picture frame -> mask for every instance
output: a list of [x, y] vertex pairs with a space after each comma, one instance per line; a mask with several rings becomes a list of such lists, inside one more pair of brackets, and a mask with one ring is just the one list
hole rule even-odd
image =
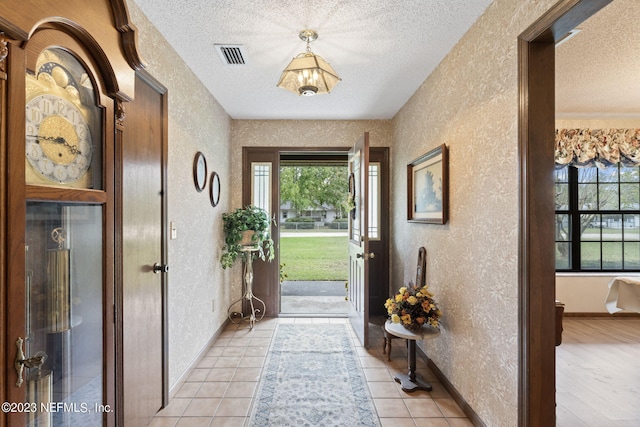
[[407, 218], [409, 222], [423, 223], [444, 224], [448, 222], [449, 194], [449, 182], [448, 148], [443, 144], [412, 161], [407, 167], [407, 184], [408, 214]]

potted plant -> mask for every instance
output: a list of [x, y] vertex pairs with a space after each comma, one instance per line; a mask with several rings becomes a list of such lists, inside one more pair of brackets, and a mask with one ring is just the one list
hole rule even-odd
[[231, 267], [242, 252], [243, 247], [250, 246], [255, 246], [257, 250], [254, 256], [267, 261], [272, 261], [274, 257], [274, 243], [270, 235], [270, 228], [272, 221], [275, 226], [275, 220], [271, 219], [266, 211], [258, 207], [251, 205], [242, 208], [238, 208], [232, 212], [222, 214], [223, 224], [223, 228], [225, 235], [225, 244], [222, 249], [222, 253], [220, 261], [224, 269]]

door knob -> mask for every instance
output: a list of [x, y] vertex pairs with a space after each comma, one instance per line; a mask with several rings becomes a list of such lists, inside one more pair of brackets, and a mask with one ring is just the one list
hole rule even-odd
[[153, 267], [153, 272], [157, 274], [162, 273], [166, 273], [169, 271], [169, 267], [167, 264], [163, 264], [155, 263]]
[[356, 258], [364, 258], [365, 260], [368, 259], [374, 259], [375, 257], [375, 253], [371, 252], [373, 253], [368, 253], [360, 254], [359, 252], [356, 256], [358, 257]]

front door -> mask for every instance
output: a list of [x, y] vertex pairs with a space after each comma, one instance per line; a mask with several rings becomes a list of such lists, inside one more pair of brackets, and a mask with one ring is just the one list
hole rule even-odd
[[138, 75], [135, 87], [135, 100], [126, 106], [125, 130], [123, 143], [122, 198], [122, 331], [121, 364], [123, 390], [121, 394], [123, 411], [121, 421], [124, 426], [146, 426], [154, 414], [163, 406], [164, 370], [163, 364], [166, 349], [163, 348], [164, 326], [163, 294], [166, 289], [167, 276], [166, 271], [166, 191], [165, 172], [166, 168], [164, 112], [164, 89], [148, 78]]
[[349, 218], [349, 291], [350, 310], [349, 319], [363, 346], [368, 347], [369, 301], [369, 282], [368, 278], [369, 272], [368, 263], [374, 257], [369, 252], [368, 210], [369, 204], [369, 135], [367, 131], [349, 152], [349, 201], [351, 210]]

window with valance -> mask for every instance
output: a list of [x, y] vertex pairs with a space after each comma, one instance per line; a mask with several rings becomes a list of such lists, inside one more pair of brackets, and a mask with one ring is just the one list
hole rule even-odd
[[556, 133], [555, 157], [556, 169], [555, 177], [556, 197], [556, 271], [640, 271], [640, 129], [558, 129]]
[[587, 167], [596, 166], [602, 168], [620, 163], [626, 166], [638, 166], [640, 162], [640, 129], [557, 129], [555, 137], [555, 162], [557, 167], [562, 167], [568, 165], [579, 167]]

